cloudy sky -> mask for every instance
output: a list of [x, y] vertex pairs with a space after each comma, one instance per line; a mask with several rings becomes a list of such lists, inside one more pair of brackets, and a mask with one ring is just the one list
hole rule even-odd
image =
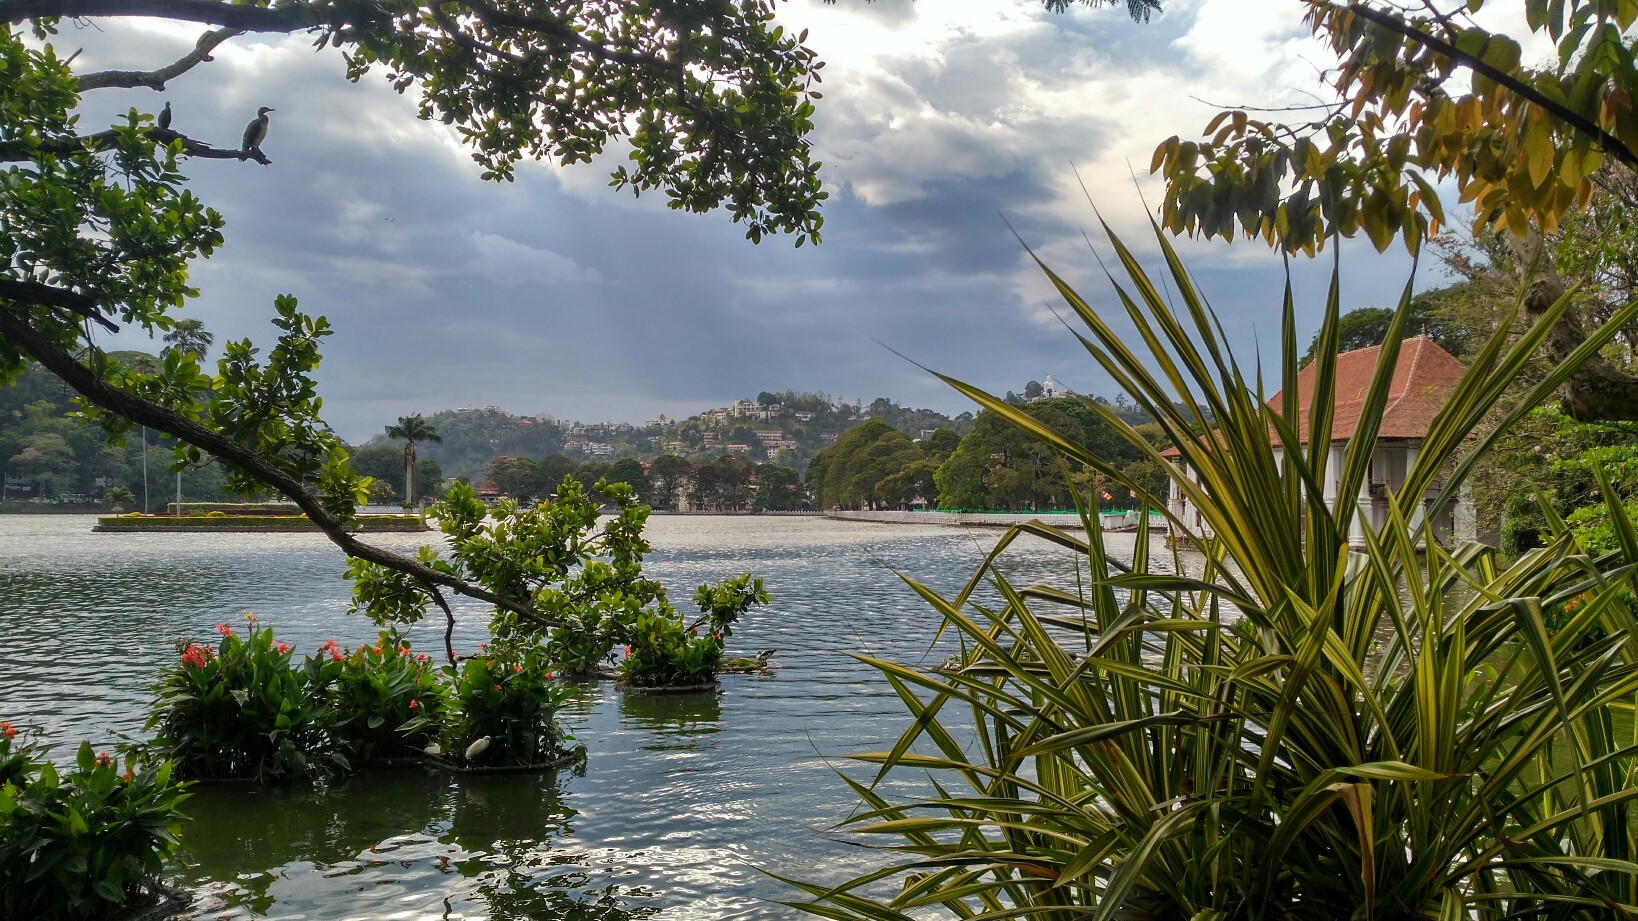
[[[954, 414], [970, 405], [886, 348], [1000, 393], [1049, 374], [1076, 391], [1115, 396], [1113, 387], [1056, 320], [1051, 290], [1006, 227], [1007, 220], [1096, 305], [1112, 306], [1082, 232], [1101, 244], [1082, 181], [1104, 216], [1133, 243], [1149, 235], [1141, 195], [1158, 202], [1158, 185], [1144, 174], [1156, 143], [1174, 134], [1194, 138], [1219, 104], [1312, 102], [1325, 61], [1289, 0], [1171, 0], [1164, 15], [1143, 26], [1113, 8], [1047, 14], [1037, 0], [790, 0], [780, 14], [827, 62], [815, 141], [830, 196], [822, 246], [795, 249], [783, 238], [752, 245], [726, 216], [671, 213], [660, 196], [639, 198], [607, 188], [607, 166], [522, 165], [515, 184], [486, 183], [450, 129], [415, 119], [414, 98], [395, 95], [378, 74], [351, 85], [337, 51], [314, 52], [307, 39], [240, 36], [161, 95], [147, 90], [94, 92], [85, 105], [87, 127], [134, 106], [153, 112], [170, 99], [179, 131], [231, 148], [258, 105], [276, 108], [264, 148], [274, 165], [202, 160], [186, 165], [196, 193], [226, 216], [228, 246], [195, 270], [201, 297], [187, 308], [220, 338], [271, 339], [271, 300], [288, 292], [335, 325], [320, 375], [326, 417], [348, 439], [364, 440], [401, 414], [483, 405], [590, 421], [682, 416], [763, 390], [816, 390], [847, 399], [885, 397]], [[1278, 348], [1281, 261], [1257, 242], [1182, 244], [1198, 280], [1244, 350]], [[189, 49], [199, 27], [144, 21], [64, 31], [59, 46], [83, 49], [82, 70], [159, 66]], [[1363, 245], [1344, 248], [1345, 308], [1393, 302], [1411, 269], [1401, 250], [1379, 258]], [[1301, 335], [1311, 335], [1330, 265], [1296, 265]], [[150, 345], [122, 335], [119, 347]]]

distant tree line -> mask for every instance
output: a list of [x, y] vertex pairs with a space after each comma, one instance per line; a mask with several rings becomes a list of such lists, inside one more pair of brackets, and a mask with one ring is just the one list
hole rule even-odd
[[[1074, 508], [1073, 491], [1095, 506], [1130, 507], [1132, 498], [1092, 470], [1065, 463], [1048, 444], [990, 413], [979, 413], [972, 431], [963, 437], [945, 428], [918, 442], [876, 419], [849, 430], [808, 465], [807, 485], [819, 508], [898, 509], [921, 505], [946, 509], [1046, 510]], [[1165, 471], [1115, 434], [1080, 398], [1048, 398], [1029, 403], [1029, 412], [1042, 423], [1093, 449], [1101, 456], [1159, 494], [1165, 489]]]
[[612, 461], [577, 461], [557, 453], [536, 460], [513, 456], [494, 457], [485, 468], [482, 487], [493, 487], [502, 495], [524, 501], [536, 501], [553, 496], [565, 478], [573, 478], [594, 494], [598, 481], [630, 484], [643, 502], [660, 511], [796, 511], [809, 507], [798, 470], [773, 463], [756, 463], [736, 454], [695, 462], [674, 454], [662, 454], [647, 465], [631, 457]]

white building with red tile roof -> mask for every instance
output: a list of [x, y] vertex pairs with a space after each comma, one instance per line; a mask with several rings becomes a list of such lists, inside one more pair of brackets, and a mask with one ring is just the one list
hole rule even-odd
[[[1467, 368], [1428, 337], [1422, 336], [1403, 341], [1379, 427], [1369, 472], [1357, 496], [1351, 497], [1358, 509], [1350, 527], [1350, 543], [1356, 547], [1364, 545], [1363, 527], [1379, 530], [1387, 520], [1387, 496], [1401, 488], [1435, 417], [1443, 409]], [[1381, 346], [1374, 346], [1337, 355], [1334, 414], [1324, 487], [1326, 504], [1336, 509], [1339, 487], [1338, 477], [1346, 450], [1358, 429]], [[1470, 498], [1465, 491], [1431, 521], [1433, 535], [1439, 539], [1474, 539], [1477, 531]], [[1203, 518], [1173, 482], [1167, 504], [1171, 513], [1203, 539], [1213, 536]], [[1301, 445], [1309, 443], [1309, 410], [1315, 386], [1315, 370], [1312, 363], [1298, 374], [1297, 391]], [[1412, 510], [1412, 525], [1420, 524], [1429, 495]], [[1268, 405], [1275, 413], [1283, 410], [1284, 392], [1270, 399]], [[1182, 465], [1180, 453], [1174, 448], [1163, 453], [1173, 464]], [[1278, 444], [1274, 448], [1277, 462], [1283, 452]], [[1436, 492], [1443, 484], [1436, 484], [1429, 492]]]

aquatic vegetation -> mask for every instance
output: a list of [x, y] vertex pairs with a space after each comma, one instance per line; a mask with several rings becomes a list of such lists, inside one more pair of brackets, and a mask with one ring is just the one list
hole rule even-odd
[[769, 598], [760, 580], [744, 574], [717, 584], [700, 586], [693, 599], [703, 614], [688, 626], [668, 604], [651, 613], [641, 612], [628, 635], [629, 642], [619, 668], [621, 678], [626, 684], [639, 687], [692, 686], [713, 682], [721, 666], [724, 645], [739, 617], [754, 605], [768, 604]]
[[9, 723], [0, 722], [0, 917], [45, 921], [103, 918], [152, 903], [162, 894], [161, 873], [164, 861], [176, 850], [183, 816], [179, 808], [187, 796], [184, 785], [175, 782], [169, 762], [146, 765], [127, 759], [123, 765], [109, 754], [94, 754], [89, 742], [80, 745], [72, 768], [60, 770], [45, 760], [46, 752], [27, 743]]
[[437, 727], [449, 708], [450, 689], [428, 654], [415, 652], [394, 633], [384, 631], [376, 645], [362, 644], [345, 656], [333, 640], [321, 647], [309, 668], [312, 672], [310, 680], [323, 687], [334, 714], [330, 729], [334, 741], [352, 762], [415, 755], [438, 737]]
[[291, 648], [248, 614], [244, 636], [226, 624], [217, 625], [220, 641], [214, 648], [191, 643], [182, 650], [179, 663], [162, 674], [146, 726], [157, 733], [149, 748], [161, 757], [175, 761], [178, 773], [190, 779], [253, 778], [258, 780], [315, 777], [350, 767], [345, 754], [332, 737], [337, 710], [326, 699], [315, 668], [293, 668]]
[[466, 767], [537, 765], [567, 757], [574, 752], [569, 736], [554, 718], [571, 689], [556, 681], [545, 652], [535, 644], [491, 644], [483, 653], [441, 670], [450, 688], [450, 705], [442, 717], [430, 714], [405, 726], [436, 735], [446, 760], [463, 762]]
[[[688, 624], [669, 602], [664, 585], [644, 575], [643, 560], [652, 549], [642, 534], [651, 509], [637, 502], [629, 484], [599, 480], [593, 489], [615, 505], [615, 515], [605, 518], [582, 484], [567, 476], [553, 499], [527, 509], [508, 499], [489, 509], [466, 484], [459, 484], [431, 510], [450, 546], [447, 556], [423, 547], [420, 559], [490, 591], [498, 602], [491, 615], [490, 632], [498, 644], [540, 644], [552, 670], [570, 678], [598, 675], [622, 645], [628, 650], [619, 672], [628, 683], [647, 686], [699, 684], [713, 680], [729, 628], [749, 607], [769, 601], [759, 581], [746, 574], [698, 589], [694, 598], [704, 614]], [[384, 627], [415, 623], [425, 616], [429, 602], [441, 607], [446, 615], [446, 658], [452, 661], [453, 612], [429, 586], [404, 573], [355, 558], [347, 571], [355, 586], [353, 607]]]

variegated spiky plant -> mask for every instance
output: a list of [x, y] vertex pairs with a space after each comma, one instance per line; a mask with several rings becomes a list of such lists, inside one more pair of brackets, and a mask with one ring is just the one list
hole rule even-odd
[[[1167, 432], [1194, 477], [1166, 465], [1208, 527], [1203, 572], [1188, 578], [1151, 565], [1146, 530], [1130, 563], [1109, 558], [1092, 514], [1085, 540], [1034, 524], [1012, 529], [963, 592], [948, 598], [906, 579], [964, 640], [963, 667], [929, 672], [871, 659], [905, 703], [912, 719], [891, 751], [856, 756], [878, 768], [874, 780], [847, 779], [866, 805], [849, 827], [893, 853], [889, 865], [837, 887], [806, 884], [802, 910], [837, 919], [983, 918], [1104, 919], [1454, 919], [1638, 917], [1638, 868], [1631, 802], [1638, 794], [1638, 734], [1631, 719], [1638, 683], [1632, 586], [1638, 535], [1616, 508], [1622, 551], [1595, 560], [1566, 532], [1507, 566], [1476, 543], [1446, 548], [1429, 539], [1412, 503], [1435, 491], [1434, 508], [1451, 500], [1464, 474], [1511, 423], [1547, 398], [1576, 365], [1555, 366], [1519, 399], [1517, 381], [1564, 303], [1526, 332], [1486, 343], [1431, 428], [1383, 526], [1350, 552], [1352, 502], [1326, 503], [1326, 480], [1351, 497], [1365, 480], [1406, 321], [1409, 285], [1377, 363], [1360, 423], [1338, 467], [1329, 470], [1338, 297], [1333, 276], [1317, 353], [1313, 401], [1268, 407], [1260, 370], [1247, 375], [1227, 350], [1222, 330], [1162, 233], [1156, 232], [1177, 309], [1111, 234], [1125, 282], [1109, 279], [1141, 346], [1128, 347], [1108, 320], [1042, 265], [1086, 329], [1085, 349]], [[1085, 587], [1012, 586], [991, 564], [1018, 537], [1045, 538], [1084, 555]], [[1064, 456], [1121, 481], [1121, 471], [1012, 405], [946, 377], [961, 392], [1057, 446]], [[883, 777], [910, 773], [932, 777], [926, 800], [890, 801], [876, 789]], [[1295, 394], [1298, 349], [1288, 286], [1279, 382]], [[1158, 462], [1160, 452], [1105, 406], [1088, 405]], [[1588, 600], [1553, 634], [1542, 611], [1578, 595]], [[1202, 437], [1201, 419], [1178, 405], [1203, 406], [1217, 434]], [[1584, 358], [1636, 310], [1581, 347]]]

